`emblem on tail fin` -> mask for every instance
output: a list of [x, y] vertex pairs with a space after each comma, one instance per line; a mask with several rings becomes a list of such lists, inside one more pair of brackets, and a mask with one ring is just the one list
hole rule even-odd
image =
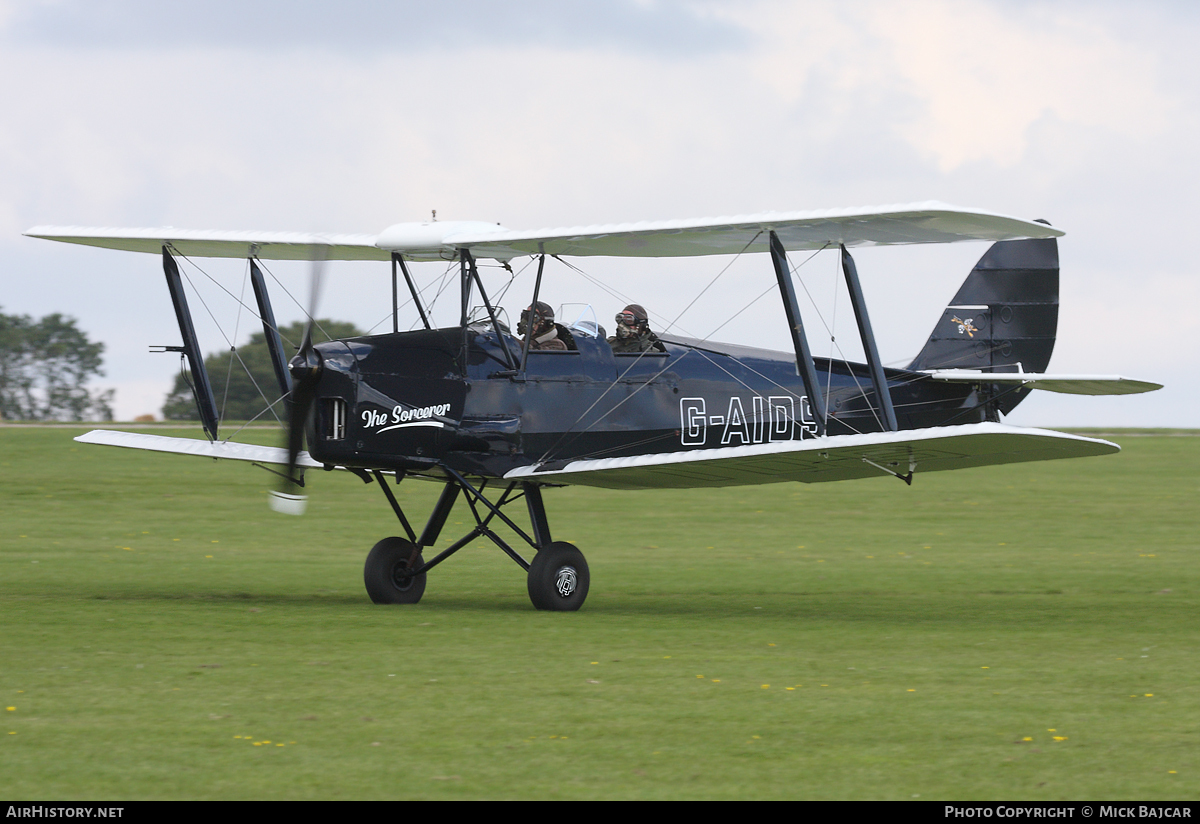
[[959, 334], [966, 333], [969, 337], [973, 338], [975, 332], [980, 331], [973, 324], [973, 318], [961, 319], [953, 315], [950, 322], [958, 324], [958, 330]]

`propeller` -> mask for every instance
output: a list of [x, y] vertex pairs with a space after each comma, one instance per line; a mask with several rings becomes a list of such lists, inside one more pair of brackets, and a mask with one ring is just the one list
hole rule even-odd
[[269, 503], [272, 510], [291, 515], [303, 515], [306, 508], [307, 496], [300, 491], [303, 485], [303, 470], [296, 465], [303, 446], [304, 432], [315, 398], [322, 370], [322, 360], [312, 341], [318, 298], [328, 249], [326, 244], [314, 244], [311, 261], [308, 318], [300, 348], [288, 365], [292, 380], [291, 414], [289, 420], [287, 439], [288, 458], [283, 481], [278, 489], [270, 491]]

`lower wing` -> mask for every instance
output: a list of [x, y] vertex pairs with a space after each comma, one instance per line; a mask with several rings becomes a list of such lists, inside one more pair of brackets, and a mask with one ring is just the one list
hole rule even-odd
[[683, 452], [663, 453], [623, 458], [571, 461], [549, 470], [546, 465], [516, 468], [505, 475], [506, 480], [533, 481], [624, 489], [716, 487], [795, 481], [810, 483], [877, 477], [888, 473], [911, 481], [911, 473], [949, 470], [1009, 463], [1102, 455], [1118, 452], [1120, 447], [1107, 441], [1040, 429], [1020, 428], [993, 422], [904, 431], [840, 436]]

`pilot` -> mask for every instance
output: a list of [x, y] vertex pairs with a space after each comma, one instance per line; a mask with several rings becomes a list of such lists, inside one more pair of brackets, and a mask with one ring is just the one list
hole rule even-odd
[[614, 353], [666, 352], [664, 345], [650, 329], [646, 310], [639, 304], [630, 304], [615, 316], [616, 326], [616, 335], [608, 338]]
[[540, 301], [522, 312], [518, 326], [518, 333], [524, 337], [530, 337], [529, 350], [563, 351], [574, 348], [568, 332], [560, 325], [555, 323], [553, 309], [546, 303]]

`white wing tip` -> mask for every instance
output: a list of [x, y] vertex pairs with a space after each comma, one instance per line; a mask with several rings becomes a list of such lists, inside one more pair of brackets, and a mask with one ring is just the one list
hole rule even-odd
[[272, 510], [283, 514], [299, 516], [305, 513], [308, 496], [284, 493], [272, 490], [269, 494], [269, 505]]

